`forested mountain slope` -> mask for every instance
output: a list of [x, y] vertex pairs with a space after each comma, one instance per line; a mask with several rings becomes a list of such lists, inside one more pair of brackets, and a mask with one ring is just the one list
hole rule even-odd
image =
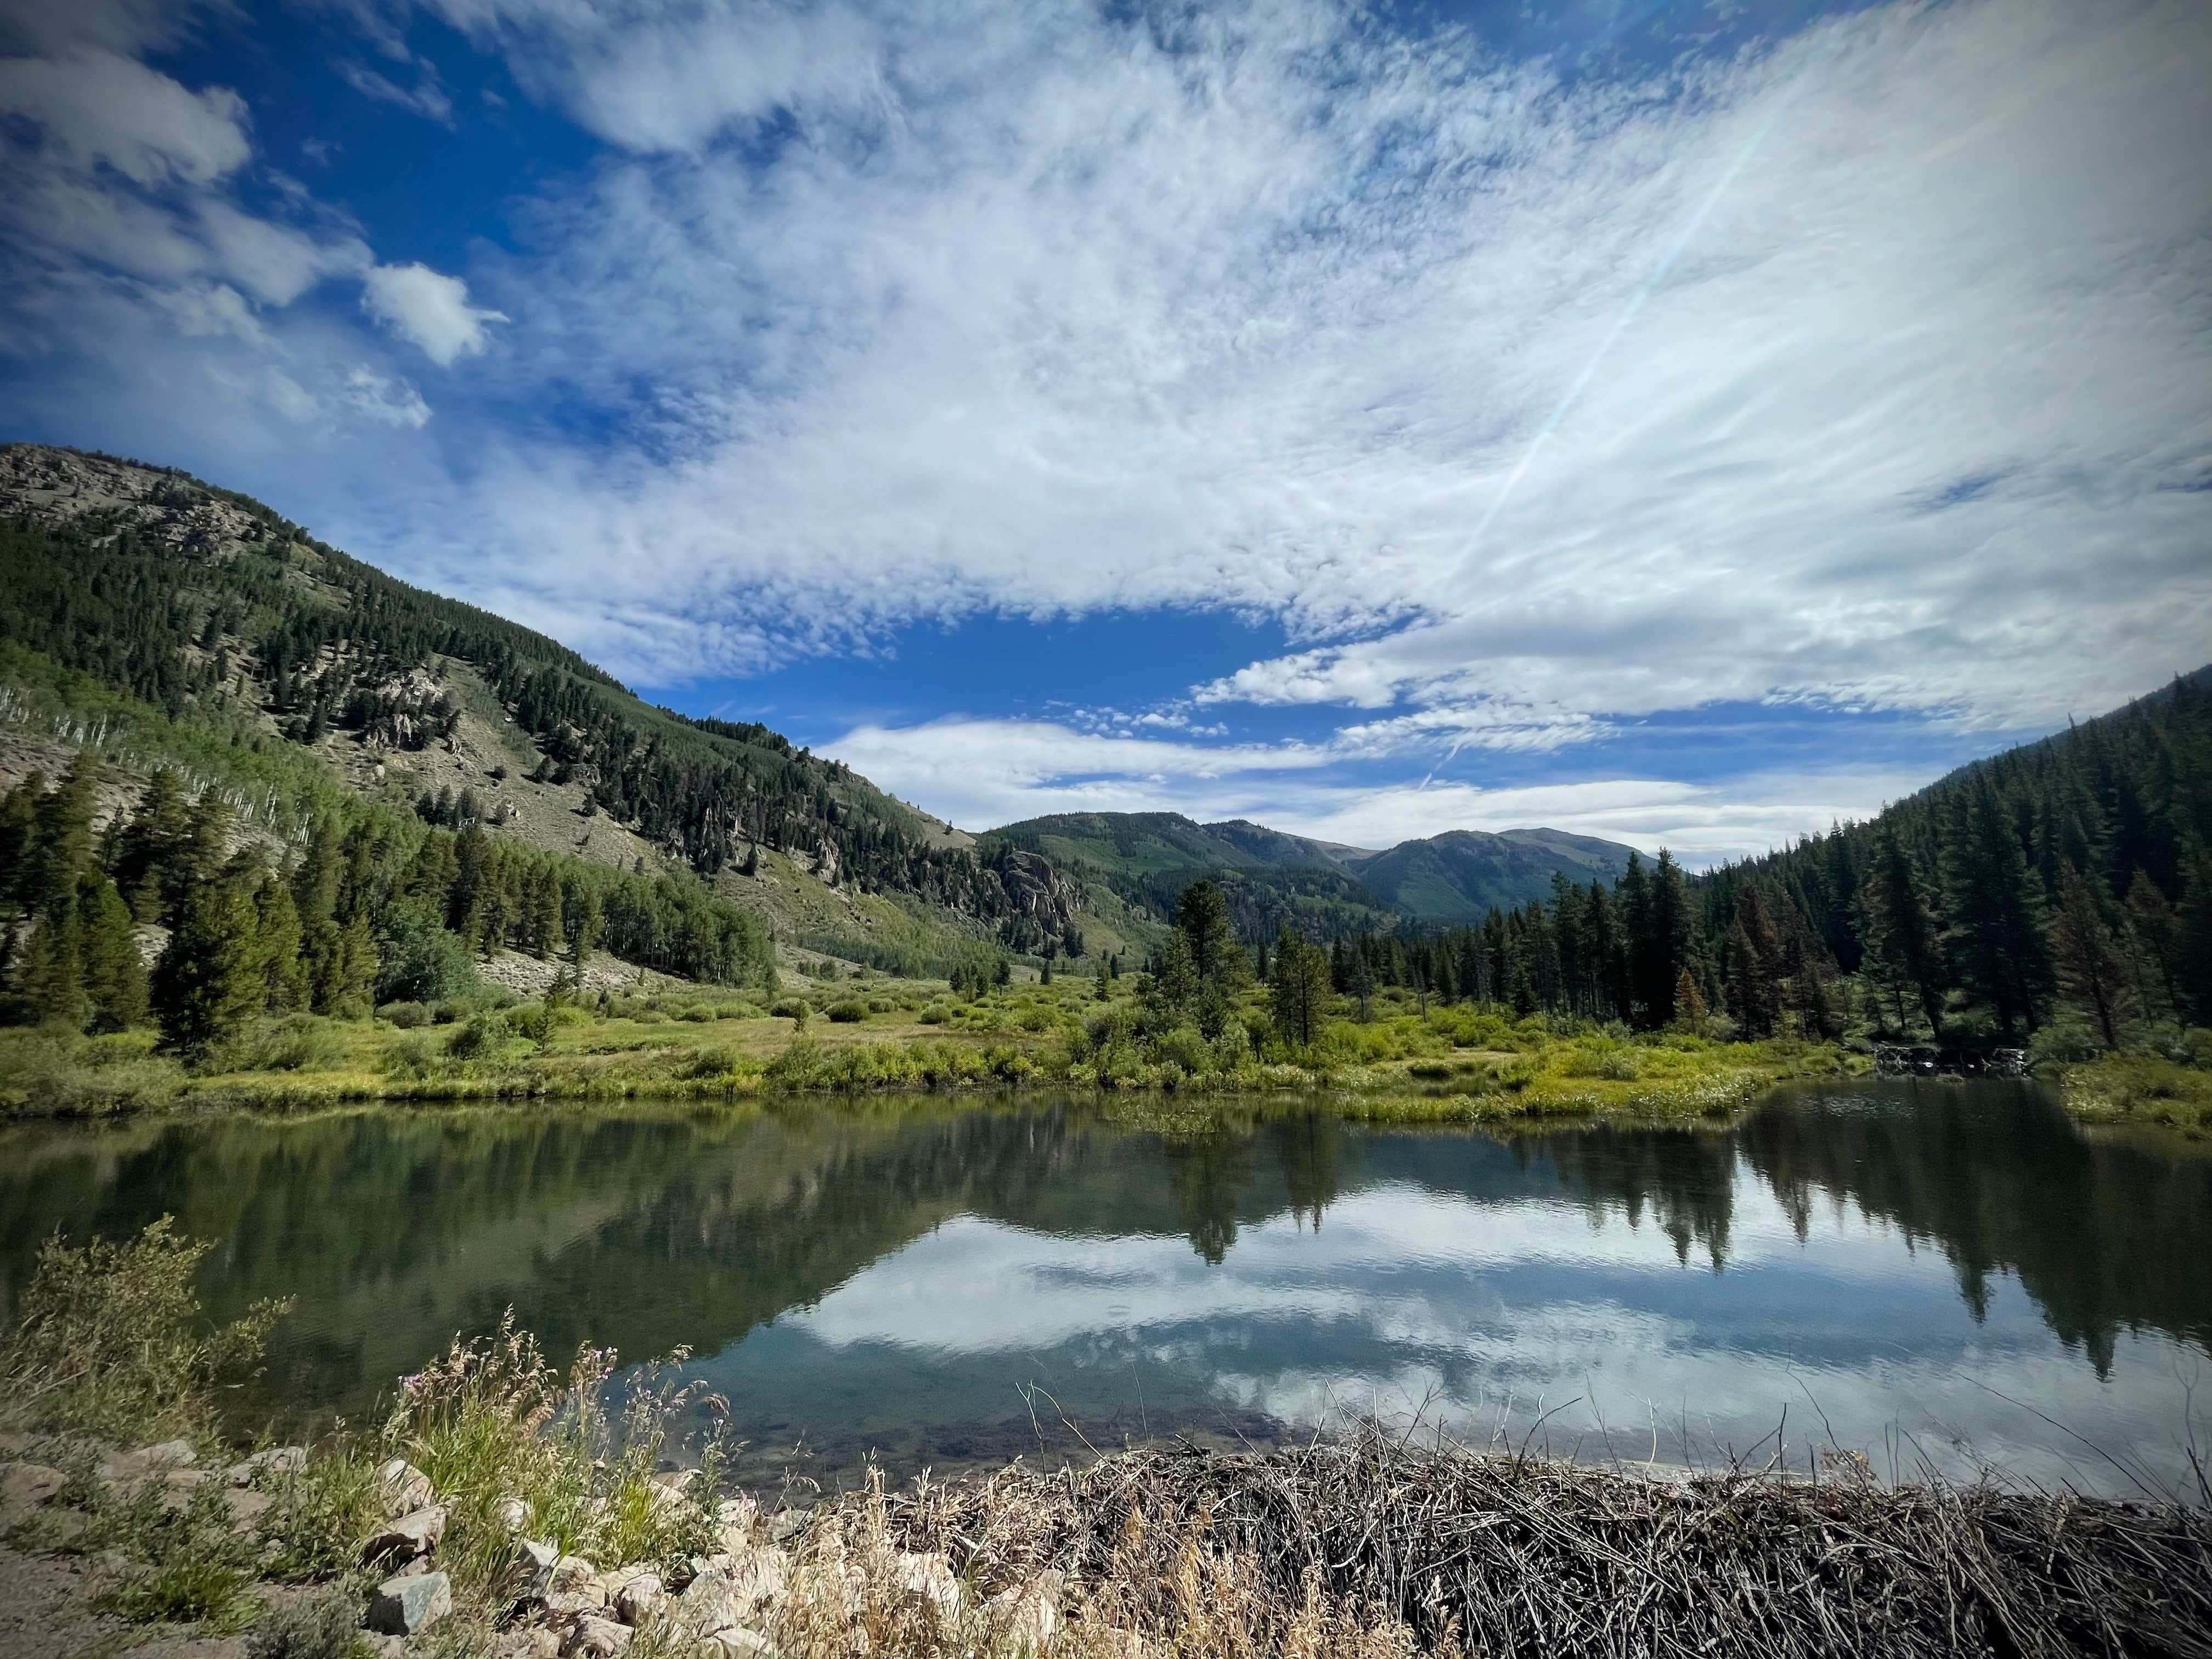
[[1184, 886], [1203, 878], [1222, 885], [1240, 933], [1249, 939], [1268, 938], [1285, 920], [1325, 937], [1395, 927], [1402, 921], [1452, 923], [1479, 918], [1492, 907], [1512, 907], [1549, 893], [1555, 872], [1577, 881], [1618, 877], [1626, 868], [1632, 849], [1620, 844], [1540, 828], [1495, 833], [1461, 830], [1403, 842], [1381, 852], [1304, 838], [1240, 819], [1204, 825], [1178, 814], [1095, 812], [1044, 816], [987, 832], [981, 844], [1025, 849], [1164, 916]]
[[1835, 1036], [1849, 1029], [1977, 1046], [2030, 1041], [2057, 1056], [2089, 1051], [2211, 1052], [2212, 995], [2212, 668], [2094, 720], [1966, 766], [1863, 823], [1846, 823], [1768, 856], [1689, 878], [1662, 854], [1656, 867], [1634, 860], [1618, 881], [1559, 879], [1549, 897], [1492, 909], [1479, 925], [1409, 939], [1379, 933], [1340, 940], [1333, 963], [1340, 992], [1390, 983], [1651, 1029], [1724, 1017], [1737, 1034]]
[[406, 804], [427, 821], [456, 830], [473, 822], [542, 848], [631, 864], [646, 850], [676, 859], [703, 878], [757, 868], [763, 851], [852, 894], [887, 894], [943, 914], [975, 938], [1023, 951], [1071, 945], [1082, 895], [1041, 860], [1007, 848], [980, 858], [965, 839], [893, 799], [840, 763], [809, 754], [761, 725], [693, 720], [649, 705], [559, 643], [483, 611], [409, 586], [321, 543], [260, 504], [164, 469], [42, 446], [0, 448], [0, 639], [177, 716], [223, 714], [331, 763], [363, 794]]

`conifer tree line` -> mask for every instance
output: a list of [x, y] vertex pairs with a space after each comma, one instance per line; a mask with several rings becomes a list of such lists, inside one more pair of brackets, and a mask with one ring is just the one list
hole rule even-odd
[[1740, 1035], [1837, 1036], [1849, 1026], [1914, 1040], [2023, 1042], [2056, 1020], [2094, 1048], [2117, 1048], [2134, 1033], [2212, 1023], [2212, 678], [2203, 671], [2112, 714], [1970, 766], [1864, 822], [1843, 824], [1779, 853], [1688, 878], [1664, 851], [1651, 866], [1637, 858], [1612, 887], [1554, 878], [1553, 896], [1455, 931], [1343, 935], [1329, 950], [1330, 985], [1336, 995], [1362, 999], [1382, 984], [1651, 1029], [1725, 1014]]
[[174, 547], [118, 513], [88, 514], [57, 527], [25, 521], [0, 526], [0, 640], [14, 641], [176, 714], [240, 696], [276, 717], [286, 738], [313, 744], [333, 730], [373, 731], [401, 746], [420, 746], [452, 734], [460, 713], [448, 696], [420, 696], [407, 677], [441, 655], [471, 664], [545, 756], [539, 778], [580, 784], [592, 804], [709, 878], [770, 848], [822, 863], [864, 890], [909, 894], [979, 921], [1006, 947], [1029, 951], [1063, 935], [1066, 914], [1030, 915], [993, 860], [926, 842], [842, 764], [813, 757], [761, 725], [696, 719], [641, 705], [616, 681], [558, 643], [484, 611], [411, 587], [314, 539], [258, 502], [179, 477], [163, 488], [183, 507], [204, 495], [220, 496], [254, 517], [254, 538], [219, 559]]
[[[368, 805], [320, 817], [299, 844], [280, 852], [240, 834], [218, 791], [191, 798], [174, 771], [155, 769], [135, 803], [95, 834], [100, 763], [87, 753], [57, 782], [35, 773], [0, 799], [0, 1016], [15, 1024], [58, 1022], [76, 1030], [116, 1031], [154, 1019], [170, 1049], [201, 1054], [262, 1015], [305, 1012], [358, 1019], [384, 1001], [447, 1000], [470, 988], [471, 959], [503, 947], [580, 967], [595, 948], [684, 977], [716, 982], [774, 981], [773, 950], [760, 923], [689, 876], [618, 871], [527, 848], [471, 824], [456, 834]], [[149, 972], [136, 931], [150, 923], [168, 932]]]

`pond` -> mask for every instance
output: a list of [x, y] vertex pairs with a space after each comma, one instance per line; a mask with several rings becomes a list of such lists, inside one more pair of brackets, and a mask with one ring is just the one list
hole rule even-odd
[[2118, 1494], [2188, 1486], [2192, 1415], [2203, 1441], [2212, 1327], [2212, 1156], [2185, 1142], [2082, 1131], [2030, 1085], [1867, 1082], [1784, 1091], [1731, 1125], [1464, 1129], [1360, 1127], [1321, 1109], [1101, 1106], [1097, 1100], [803, 1102], [761, 1109], [678, 1105], [156, 1120], [118, 1127], [21, 1126], [0, 1133], [0, 1299], [12, 1302], [40, 1242], [55, 1231], [125, 1233], [164, 1213], [214, 1242], [204, 1295], [222, 1314], [269, 1294], [297, 1299], [239, 1414], [252, 1424], [368, 1417], [392, 1378], [512, 1309], [557, 1357], [587, 1338], [638, 1360], [684, 1345], [747, 1442], [744, 1477], [849, 1485], [872, 1455], [896, 1475], [1173, 1437], [1261, 1444], [1366, 1413], [1566, 1455], [1678, 1467], [1863, 1453], [1882, 1475], [1995, 1467], [2013, 1478]]

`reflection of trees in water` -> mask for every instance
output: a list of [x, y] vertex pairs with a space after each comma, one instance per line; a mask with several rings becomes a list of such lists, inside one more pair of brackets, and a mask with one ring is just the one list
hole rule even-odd
[[1318, 1233], [1324, 1207], [1337, 1196], [1341, 1179], [1343, 1123], [1334, 1114], [1309, 1110], [1275, 1122], [1268, 1128], [1288, 1194], [1291, 1214], [1302, 1225], [1309, 1224]]
[[1510, 1145], [1525, 1162], [1540, 1154], [1550, 1161], [1565, 1188], [1596, 1218], [1617, 1210], [1633, 1225], [1641, 1225], [1647, 1207], [1675, 1247], [1678, 1260], [1686, 1262], [1693, 1247], [1702, 1249], [1716, 1271], [1723, 1266], [1728, 1252], [1732, 1208], [1734, 1149], [1726, 1133], [1701, 1129], [1595, 1127], [1516, 1139]]
[[2013, 1271], [2062, 1340], [2084, 1348], [2101, 1374], [2111, 1363], [2118, 1331], [2149, 1326], [2205, 1345], [2212, 1336], [2206, 1265], [2212, 1238], [2212, 1160], [2128, 1139], [2087, 1138], [2032, 1087], [1905, 1082], [1868, 1085], [1852, 1097], [1808, 1092], [1756, 1112], [1738, 1132], [1746, 1157], [1799, 1224], [1801, 1236], [1817, 1194], [1899, 1227], [1910, 1243], [1933, 1243], [1954, 1267], [1962, 1296], [1978, 1320], [1984, 1314], [1990, 1274]]
[[2060, 1336], [2107, 1364], [2120, 1328], [2153, 1326], [2212, 1346], [2212, 1303], [2203, 1269], [2212, 1239], [2212, 1161], [2123, 1139], [2086, 1139], [2031, 1091], [1903, 1084], [1771, 1103], [1735, 1130], [1600, 1126], [1512, 1136], [1350, 1129], [1327, 1111], [1200, 1114], [1148, 1133], [1103, 1123], [1091, 1103], [834, 1103], [761, 1113], [677, 1108], [607, 1112], [368, 1113], [296, 1122], [158, 1121], [109, 1131], [46, 1126], [0, 1134], [0, 1299], [9, 1300], [39, 1243], [58, 1227], [125, 1233], [164, 1212], [219, 1246], [207, 1266], [210, 1310], [221, 1315], [261, 1294], [295, 1294], [302, 1314], [281, 1328], [266, 1399], [271, 1410], [289, 1395], [356, 1412], [458, 1329], [485, 1328], [511, 1302], [556, 1352], [587, 1337], [641, 1357], [683, 1343], [711, 1352], [790, 1309], [810, 1305], [868, 1265], [963, 1212], [1060, 1235], [1187, 1237], [1206, 1261], [1223, 1262], [1243, 1227], [1286, 1213], [1314, 1226], [1345, 1189], [1403, 1181], [1473, 1206], [1574, 1201], [1596, 1217], [1654, 1218], [1686, 1262], [1693, 1252], [1718, 1267], [1730, 1249], [1731, 1176], [1739, 1151], [1805, 1232], [1816, 1203], [1850, 1204], [1943, 1249], [1978, 1311], [1993, 1272], [2015, 1271]]
[[1161, 1143], [1170, 1186], [1194, 1249], [1211, 1264], [1220, 1264], [1237, 1237], [1239, 1202], [1251, 1180], [1256, 1137], [1249, 1130], [1224, 1127], [1212, 1133], [1176, 1136]]

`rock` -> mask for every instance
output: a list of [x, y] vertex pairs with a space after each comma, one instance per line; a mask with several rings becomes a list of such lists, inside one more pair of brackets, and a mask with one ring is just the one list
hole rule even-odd
[[372, 1535], [362, 1550], [363, 1565], [373, 1565], [404, 1563], [429, 1554], [441, 1540], [447, 1519], [447, 1510], [442, 1505], [429, 1505], [386, 1524]]
[[453, 1613], [453, 1601], [448, 1577], [444, 1572], [426, 1572], [392, 1577], [378, 1586], [371, 1602], [367, 1622], [368, 1628], [382, 1634], [404, 1636], [415, 1634]]
[[266, 1449], [233, 1465], [223, 1473], [232, 1486], [241, 1486], [253, 1485], [261, 1476], [295, 1471], [305, 1467], [308, 1454], [303, 1447], [289, 1446]]
[[1054, 1569], [989, 1599], [990, 1624], [994, 1635], [1016, 1654], [1035, 1656], [1043, 1650], [1060, 1626], [1059, 1600], [1065, 1582], [1063, 1574]]
[[102, 1480], [118, 1486], [136, 1486], [150, 1475], [189, 1467], [196, 1462], [196, 1453], [188, 1443], [178, 1439], [112, 1455], [99, 1464], [98, 1474]]
[[563, 1555], [552, 1566], [542, 1599], [549, 1613], [558, 1618], [604, 1612], [607, 1603], [607, 1595], [592, 1563], [582, 1558]]
[[811, 1509], [787, 1509], [777, 1513], [769, 1521], [769, 1536], [770, 1543], [781, 1545], [805, 1529], [811, 1519]]
[[11, 1523], [59, 1494], [68, 1484], [68, 1476], [62, 1471], [46, 1466], [30, 1463], [13, 1463], [0, 1470], [0, 1517]]
[[635, 1626], [652, 1616], [666, 1600], [665, 1588], [659, 1574], [648, 1569], [630, 1574], [612, 1593], [612, 1605], [617, 1617], [626, 1625]]
[[435, 1497], [429, 1478], [404, 1460], [395, 1456], [380, 1466], [377, 1473], [378, 1488], [386, 1517], [399, 1517], [429, 1506]]
[[897, 1580], [908, 1594], [933, 1604], [942, 1620], [948, 1622], [958, 1620], [964, 1595], [963, 1589], [943, 1553], [900, 1553], [894, 1570]]
[[577, 1622], [560, 1650], [562, 1655], [584, 1659], [610, 1659], [626, 1651], [634, 1636], [629, 1628], [606, 1619], [586, 1615]]
[[502, 1636], [493, 1649], [494, 1659], [557, 1659], [561, 1645], [559, 1634], [546, 1626], [532, 1625], [508, 1632]]
[[720, 1630], [703, 1638], [698, 1645], [698, 1651], [710, 1659], [774, 1659], [779, 1650], [772, 1641], [755, 1630], [741, 1626], [734, 1626]]
[[252, 1526], [276, 1502], [276, 1495], [264, 1491], [234, 1488], [222, 1493], [224, 1502], [234, 1523], [242, 1528]]
[[528, 1504], [521, 1498], [509, 1496], [497, 1499], [492, 1506], [491, 1514], [494, 1522], [509, 1535], [520, 1538], [527, 1528], [530, 1516]]
[[550, 1587], [553, 1568], [560, 1557], [556, 1545], [526, 1539], [519, 1544], [514, 1568], [515, 1581], [514, 1595], [527, 1601], [540, 1599]]

